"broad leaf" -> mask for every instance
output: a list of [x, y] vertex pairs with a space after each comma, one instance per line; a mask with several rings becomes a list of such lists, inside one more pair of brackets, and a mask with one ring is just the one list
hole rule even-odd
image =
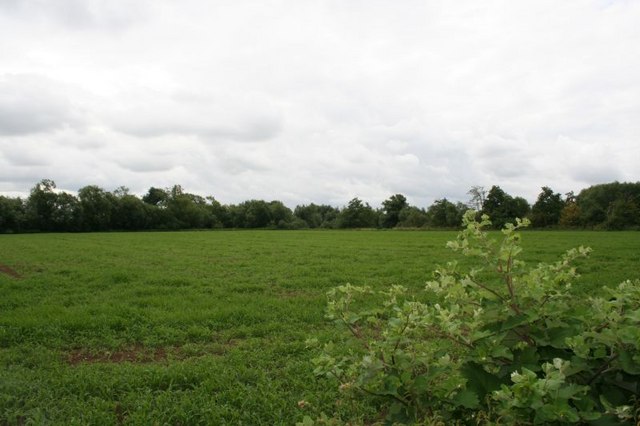
[[500, 385], [504, 383], [495, 375], [486, 372], [480, 364], [469, 362], [462, 367], [461, 370], [463, 375], [467, 381], [467, 389], [475, 392], [478, 398], [483, 399], [489, 393], [499, 389]]
[[475, 409], [480, 407], [480, 402], [477, 393], [469, 389], [465, 389], [457, 394], [454, 398], [454, 402], [458, 405], [471, 409]]

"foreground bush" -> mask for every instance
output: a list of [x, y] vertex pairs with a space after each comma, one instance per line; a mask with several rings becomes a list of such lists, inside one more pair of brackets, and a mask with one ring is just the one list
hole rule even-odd
[[[483, 229], [491, 223], [485, 215], [480, 222], [471, 210], [464, 215], [463, 228], [456, 240], [448, 243], [449, 248], [474, 260], [472, 268], [462, 267], [454, 261], [435, 271], [433, 280], [427, 283], [424, 293], [411, 296], [403, 286], [394, 286], [384, 293], [385, 301], [378, 309], [354, 309], [358, 297], [372, 292], [369, 288], [346, 285], [329, 291], [328, 317], [348, 330], [357, 348], [348, 350], [329, 343], [314, 361], [316, 374], [339, 381], [340, 389], [349, 397], [375, 396], [387, 401], [384, 410], [385, 423], [464, 424], [553, 424], [582, 423], [601, 425], [637, 423], [640, 417], [640, 283], [627, 281], [612, 289], [604, 287], [602, 297], [569, 290], [578, 275], [572, 261], [588, 255], [590, 249], [582, 247], [570, 250], [557, 262], [530, 267], [518, 258], [522, 251], [518, 229], [529, 224], [526, 220], [504, 226], [502, 241], [491, 240]], [[324, 417], [316, 420], [305, 418], [303, 424], [338, 424], [340, 419]]]

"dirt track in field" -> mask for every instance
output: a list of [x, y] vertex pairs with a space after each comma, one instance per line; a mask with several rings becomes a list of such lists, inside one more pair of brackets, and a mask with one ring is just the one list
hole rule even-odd
[[21, 278], [21, 275], [13, 269], [5, 265], [0, 263], [0, 273], [3, 273], [14, 278]]
[[80, 350], [76, 350], [68, 355], [68, 363], [72, 365], [76, 365], [80, 363], [118, 363], [127, 362], [140, 363], [159, 362], [167, 359], [167, 351], [163, 348], [158, 348], [154, 350], [146, 350], [141, 346], [136, 346], [131, 348], [112, 352], [92, 353]]

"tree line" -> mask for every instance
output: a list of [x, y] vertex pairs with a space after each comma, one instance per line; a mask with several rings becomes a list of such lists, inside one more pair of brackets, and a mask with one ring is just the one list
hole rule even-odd
[[610, 183], [595, 185], [582, 190], [576, 196], [572, 192], [562, 195], [544, 186], [532, 206], [524, 198], [510, 195], [498, 186], [493, 186], [488, 190], [475, 185], [469, 192], [470, 200], [466, 203], [449, 201], [445, 198], [439, 199], [426, 209], [410, 205], [403, 194], [394, 194], [384, 201], [378, 209], [355, 197], [343, 208], [322, 204], [298, 205], [293, 211], [280, 201], [250, 200], [237, 204], [223, 205], [212, 196], [204, 197], [186, 192], [179, 184], [169, 188], [151, 187], [142, 198], [131, 194], [125, 186], [109, 192], [95, 185], [86, 186], [78, 190], [77, 196], [57, 189], [54, 180], [44, 179], [35, 185], [27, 198], [0, 196], [0, 233], [37, 232], [72, 232], [237, 228], [301, 229], [312, 228], [454, 228], [460, 225], [464, 212], [470, 208], [489, 215], [495, 228], [499, 228], [518, 217], [531, 219], [533, 227], [544, 228], [640, 229], [640, 183]]

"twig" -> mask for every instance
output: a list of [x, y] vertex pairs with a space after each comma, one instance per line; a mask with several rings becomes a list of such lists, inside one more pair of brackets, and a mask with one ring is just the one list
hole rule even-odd
[[471, 282], [475, 284], [479, 287], [493, 294], [497, 297], [502, 301], [504, 302], [505, 300], [505, 298], [497, 292], [486, 285], [483, 284], [473, 279], [470, 279]]
[[619, 354], [614, 354], [596, 371], [592, 377], [588, 380], [587, 385], [589, 385], [604, 372], [606, 371], [609, 366], [610, 363], [615, 360], [619, 357]]
[[400, 397], [400, 396], [392, 394], [380, 394], [369, 390], [363, 387], [357, 387], [361, 390], [371, 395], [379, 397], [385, 397], [390, 396], [398, 401], [404, 405], [409, 405], [409, 402]]

